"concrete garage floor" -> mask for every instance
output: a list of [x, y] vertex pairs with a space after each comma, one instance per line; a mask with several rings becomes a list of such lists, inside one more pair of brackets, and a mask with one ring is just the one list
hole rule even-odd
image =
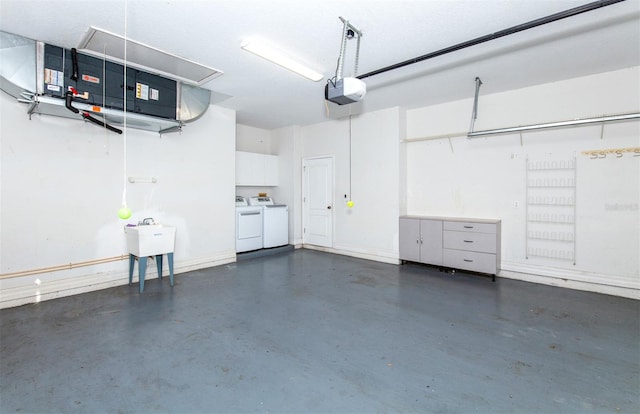
[[395, 266], [308, 250], [297, 250], [176, 276], [176, 285], [172, 290], [166, 278], [160, 283], [150, 275], [141, 296], [136, 284], [1, 311], [0, 411], [4, 413], [128, 413], [132, 412], [263, 413], [449, 413], [453, 412], [494, 413], [638, 413], [640, 409], [640, 301], [497, 278], [496, 284], [486, 277], [461, 273], [452, 275], [420, 265]]

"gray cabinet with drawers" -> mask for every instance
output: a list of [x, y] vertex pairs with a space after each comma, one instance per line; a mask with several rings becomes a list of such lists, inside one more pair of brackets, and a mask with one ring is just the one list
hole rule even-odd
[[400, 260], [405, 261], [410, 261], [478, 272], [492, 275], [494, 281], [500, 267], [501, 235], [501, 221], [493, 219], [481, 219], [438, 217], [402, 216], [399, 223], [400, 227]]

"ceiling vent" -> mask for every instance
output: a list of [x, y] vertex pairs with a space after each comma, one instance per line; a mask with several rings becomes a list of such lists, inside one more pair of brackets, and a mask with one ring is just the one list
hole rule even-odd
[[101, 58], [107, 58], [114, 61], [148, 71], [187, 83], [200, 86], [223, 74], [223, 72], [177, 56], [158, 49], [91, 26], [78, 45], [78, 49], [85, 53]]

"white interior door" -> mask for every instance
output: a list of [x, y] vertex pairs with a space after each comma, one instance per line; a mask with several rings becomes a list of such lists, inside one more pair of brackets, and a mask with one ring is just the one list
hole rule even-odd
[[333, 213], [333, 157], [326, 157], [322, 158], [303, 158], [303, 243], [308, 244], [326, 247], [332, 247]]

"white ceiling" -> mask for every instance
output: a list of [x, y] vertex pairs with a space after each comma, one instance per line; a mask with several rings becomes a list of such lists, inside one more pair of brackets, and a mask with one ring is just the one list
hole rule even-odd
[[[416, 107], [473, 97], [477, 75], [484, 82], [480, 93], [485, 94], [640, 65], [640, 0], [629, 0], [366, 79], [368, 93], [361, 103], [343, 106], [329, 104], [328, 114], [324, 99], [324, 85], [335, 73], [342, 34], [341, 15], [363, 32], [359, 70], [361, 74], [558, 12], [585, 4], [587, 0], [221, 0], [0, 0], [0, 30], [68, 48], [76, 47], [91, 25], [223, 71], [223, 75], [202, 86], [213, 91], [213, 102], [237, 111], [237, 121], [242, 124], [269, 129], [292, 125], [306, 125], [344, 116], [393, 106]], [[263, 38], [325, 75], [324, 81], [312, 82], [242, 50], [239, 45], [243, 39], [256, 36]], [[344, 76], [352, 75], [354, 42], [348, 43]]]

